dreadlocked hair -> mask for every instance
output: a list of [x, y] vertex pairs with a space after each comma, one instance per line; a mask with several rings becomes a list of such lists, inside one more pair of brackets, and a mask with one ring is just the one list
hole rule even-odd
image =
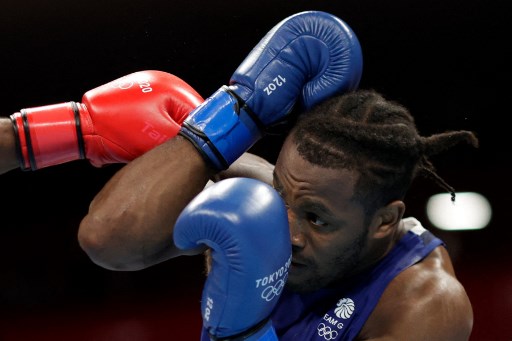
[[455, 190], [439, 176], [429, 158], [462, 142], [470, 143], [477, 148], [479, 142], [472, 131], [451, 131], [424, 137], [419, 135], [413, 117], [405, 107], [398, 103], [386, 99], [380, 94], [372, 90], [359, 90], [330, 98], [301, 116], [290, 134], [300, 155], [309, 162], [325, 168], [341, 168], [355, 171], [361, 174], [356, 184], [354, 199], [362, 204], [368, 214], [394, 200], [402, 200], [415, 177], [421, 175], [432, 179], [442, 188], [452, 194], [452, 201], [455, 197]]

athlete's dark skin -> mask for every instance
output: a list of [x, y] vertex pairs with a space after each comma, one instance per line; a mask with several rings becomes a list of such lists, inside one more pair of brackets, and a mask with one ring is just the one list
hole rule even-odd
[[15, 136], [12, 124], [10, 120], [6, 118], [0, 118], [0, 174], [10, 171], [19, 167], [15, 151]]
[[[339, 268], [347, 270], [334, 273], [329, 270], [342, 253], [355, 253], [350, 244], [365, 227], [363, 209], [350, 200], [357, 174], [351, 171], [322, 168], [309, 163], [299, 156], [292, 142], [286, 140], [275, 167], [257, 156], [245, 154], [226, 172], [214, 174], [191, 143], [179, 136], [157, 147], [126, 165], [111, 179], [91, 203], [89, 212], [81, 223], [78, 236], [82, 247], [94, 262], [107, 269], [120, 270], [139, 270], [183, 254], [172, 242], [172, 229], [179, 214], [192, 198], [208, 184], [209, 179], [236, 176], [248, 176], [272, 183], [282, 195], [289, 209], [291, 240], [294, 252], [288, 284], [298, 290], [314, 290], [364, 269], [382, 258], [406, 231], [402, 220], [405, 209], [403, 201], [395, 201], [382, 208], [372, 217], [365, 245], [356, 255], [356, 266], [349, 269], [338, 264]], [[357, 339], [365, 340], [467, 340], [471, 331], [473, 318], [471, 305], [464, 289], [455, 276], [450, 258], [445, 248], [440, 246], [424, 260], [406, 270], [391, 281]], [[9, 119], [0, 119], [0, 174], [18, 168], [12, 124]], [[186, 253], [195, 254], [203, 252], [203, 247]]]
[[[365, 220], [363, 208], [351, 200], [357, 175], [354, 171], [328, 169], [310, 164], [299, 156], [293, 142], [286, 140], [275, 167], [255, 156], [245, 155], [226, 173], [214, 174], [192, 144], [187, 140], [179, 136], [157, 147], [126, 165], [107, 184], [91, 203], [89, 212], [80, 225], [79, 234], [80, 244], [94, 262], [108, 269], [129, 270], [142, 269], [182, 254], [172, 243], [172, 229], [179, 214], [192, 198], [204, 188], [210, 178], [247, 174], [244, 170], [248, 169], [253, 177], [273, 182], [288, 206], [293, 257], [288, 283], [295, 290], [314, 290], [363, 270], [383, 257], [406, 231], [402, 218], [406, 205], [398, 199], [379, 209], [369, 220]], [[405, 271], [392, 280], [359, 335], [359, 340], [468, 340], [471, 331], [473, 319], [471, 304], [464, 289], [455, 276], [449, 256], [445, 248], [440, 246], [425, 259]], [[329, 270], [343, 252], [351, 252], [351, 242], [359, 236], [363, 228], [369, 228], [364, 245], [354, 256], [351, 268], [339, 264], [344, 271], [333, 273]], [[201, 253], [204, 249], [198, 249], [190, 254]], [[364, 221], [371, 221], [368, 227]]]

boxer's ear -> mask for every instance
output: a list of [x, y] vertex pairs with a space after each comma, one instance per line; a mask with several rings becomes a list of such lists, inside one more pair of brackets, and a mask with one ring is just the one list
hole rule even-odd
[[378, 210], [375, 215], [371, 227], [370, 232], [374, 238], [379, 239], [384, 238], [388, 236], [392, 233], [398, 228], [405, 211], [405, 205], [403, 201], [396, 200]]

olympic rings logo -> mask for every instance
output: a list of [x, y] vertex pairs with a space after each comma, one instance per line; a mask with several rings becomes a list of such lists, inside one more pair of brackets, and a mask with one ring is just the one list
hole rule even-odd
[[127, 78], [129, 77], [123, 77], [123, 78], [116, 81], [110, 83], [111, 87], [115, 89], [119, 89], [124, 90], [128, 89], [134, 86], [134, 82], [129, 79]]
[[268, 302], [272, 301], [275, 297], [280, 295], [283, 289], [285, 284], [285, 280], [283, 279], [279, 279], [281, 280], [278, 280], [275, 286], [270, 285], [268, 286], [262, 291], [261, 296], [264, 299]]
[[320, 336], [322, 336], [327, 340], [333, 340], [338, 336], [338, 332], [337, 331], [332, 329], [331, 327], [324, 324], [325, 323], [320, 323], [317, 328], [319, 337]]

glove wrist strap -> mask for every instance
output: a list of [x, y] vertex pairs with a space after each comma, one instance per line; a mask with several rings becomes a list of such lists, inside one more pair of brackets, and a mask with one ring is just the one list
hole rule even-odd
[[16, 139], [16, 151], [20, 167], [23, 171], [30, 170], [34, 170], [74, 160], [85, 158], [85, 148], [81, 129], [80, 118], [80, 108], [78, 104], [74, 102], [68, 102], [54, 105], [25, 109], [10, 116], [14, 128]]
[[184, 122], [180, 133], [191, 141], [215, 169], [220, 170], [226, 169], [258, 140], [262, 137], [261, 122], [257, 120], [252, 112], [248, 111], [244, 104], [229, 88], [224, 86], [193, 111]]
[[270, 320], [267, 318], [249, 329], [241, 333], [232, 336], [219, 338], [212, 335], [210, 335], [210, 340], [215, 341], [278, 341], [277, 336]]

